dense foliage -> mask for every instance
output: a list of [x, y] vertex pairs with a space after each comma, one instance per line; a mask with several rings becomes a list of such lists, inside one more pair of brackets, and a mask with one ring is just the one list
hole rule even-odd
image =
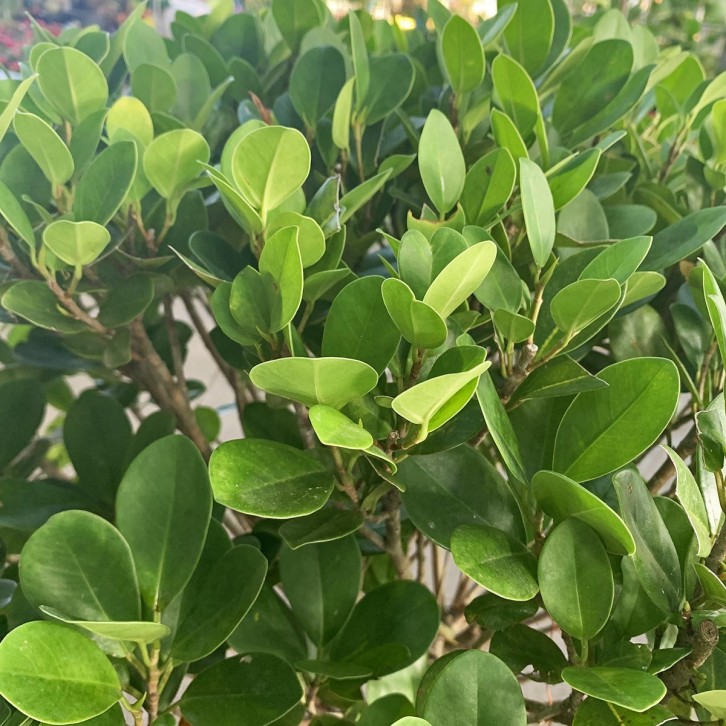
[[[720, 722], [726, 715], [726, 604], [725, 368], [726, 358], [726, 73], [709, 80], [694, 52], [659, 46], [651, 32], [614, 10], [573, 29], [564, 0], [522, 0], [475, 27], [431, 0], [428, 23], [409, 31], [359, 12], [336, 22], [319, 0], [273, 0], [270, 10], [240, 15], [224, 0], [202, 19], [179, 13], [166, 40], [134, 13], [112, 37], [94, 27], [52, 36], [39, 27], [19, 79], [0, 81], [0, 251], [2, 255], [0, 370], [0, 537], [5, 564], [0, 583], [0, 723], [121, 725], [127, 712], [137, 724], [376, 726], [511, 726], [547, 721], [587, 725]], [[198, 403], [206, 384], [222, 375], [246, 437], [221, 442], [219, 412]], [[210, 354], [206, 380], [188, 380], [184, 357], [196, 341]], [[561, 700], [545, 697], [555, 683]]]

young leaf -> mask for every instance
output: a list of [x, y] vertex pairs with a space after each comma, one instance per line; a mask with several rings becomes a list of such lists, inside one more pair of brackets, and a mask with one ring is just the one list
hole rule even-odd
[[265, 286], [269, 316], [267, 328], [268, 332], [278, 332], [288, 325], [296, 314], [302, 300], [303, 284], [303, 266], [298, 241], [299, 227], [285, 227], [271, 236], [266, 242], [259, 259], [259, 269]]
[[310, 421], [317, 436], [323, 445], [358, 450], [365, 450], [373, 446], [374, 440], [370, 433], [360, 425], [356, 424], [341, 412], [328, 406], [316, 405], [310, 409], [309, 414]]
[[480, 226], [485, 226], [500, 210], [509, 199], [514, 188], [517, 172], [512, 156], [506, 148], [498, 148], [487, 153], [472, 166], [467, 173], [461, 197], [461, 204], [469, 224]]
[[327, 501], [333, 489], [334, 481], [333, 475], [314, 459], [294, 448], [277, 442], [255, 439], [242, 439], [223, 443], [213, 454], [210, 463], [210, 477], [216, 501], [247, 514], [278, 519], [307, 515], [320, 509]]
[[52, 127], [41, 118], [31, 113], [17, 112], [14, 119], [14, 130], [19, 140], [28, 151], [41, 169], [48, 180], [55, 186], [62, 185], [72, 177], [74, 169], [73, 158], [68, 148]]
[[457, 137], [446, 116], [435, 108], [430, 112], [423, 129], [419, 144], [419, 168], [425, 189], [442, 218], [456, 205], [463, 190], [466, 173], [464, 159]]
[[143, 162], [144, 172], [149, 181], [159, 194], [167, 200], [178, 199], [199, 174], [202, 166], [210, 160], [210, 150], [207, 141], [198, 133], [189, 129], [179, 129], [166, 132], [158, 136], [150, 143], [145, 152]]
[[553, 249], [556, 231], [554, 208], [554, 203], [545, 175], [537, 164], [522, 157], [519, 161], [522, 204], [527, 235], [534, 260], [538, 268], [544, 268]]
[[43, 243], [57, 257], [68, 265], [79, 267], [91, 264], [103, 251], [110, 241], [110, 234], [106, 228], [92, 221], [74, 222], [66, 220], [58, 220], [51, 223], [43, 232]]
[[370, 392], [377, 384], [378, 376], [375, 370], [362, 361], [342, 358], [319, 358], [315, 359], [295, 357], [268, 361], [257, 365], [250, 372], [250, 377], [255, 385], [272, 394], [298, 401], [308, 406], [323, 404], [337, 409], [342, 408], [345, 404]]
[[514, 123], [522, 137], [526, 139], [533, 131], [540, 114], [539, 102], [536, 89], [530, 77], [522, 66], [513, 59], [505, 55], [498, 55], [492, 64], [492, 79], [497, 96], [504, 111]]
[[447, 333], [446, 325], [442, 317], [429, 305], [416, 299], [412, 291], [404, 281], [393, 278], [389, 278], [383, 282], [381, 290], [386, 308], [390, 317], [404, 338], [416, 348], [437, 348], [445, 341]]

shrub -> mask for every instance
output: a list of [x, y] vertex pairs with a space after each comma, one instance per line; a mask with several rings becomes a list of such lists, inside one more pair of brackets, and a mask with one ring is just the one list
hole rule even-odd
[[[313, 723], [370, 726], [511, 726], [547, 720], [581, 724], [712, 722], [726, 716], [726, 650], [717, 639], [726, 622], [724, 490], [726, 321], [724, 244], [726, 163], [726, 74], [708, 81], [694, 53], [659, 47], [650, 31], [613, 11], [573, 28], [562, 0], [525, 0], [475, 27], [431, 0], [428, 19], [409, 31], [359, 12], [336, 22], [319, 0], [273, 0], [270, 10], [238, 15], [223, 1], [202, 19], [179, 13], [166, 40], [133, 14], [112, 37], [94, 28], [52, 36], [39, 27], [20, 80], [1, 80], [0, 246], [3, 266], [0, 410], [0, 534], [7, 557], [0, 588], [5, 633], [0, 646], [0, 722], [115, 726], [130, 712], [137, 724], [216, 726]], [[246, 437], [222, 441], [220, 416], [198, 398], [217, 375], [223, 376]], [[202, 381], [188, 379], [185, 358], [193, 341], [210, 353]], [[566, 684], [563, 701], [542, 699], [541, 684]]]

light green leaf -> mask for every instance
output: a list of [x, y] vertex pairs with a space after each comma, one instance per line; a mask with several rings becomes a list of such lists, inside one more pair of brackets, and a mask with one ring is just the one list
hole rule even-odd
[[414, 294], [405, 282], [394, 278], [386, 279], [381, 288], [384, 302], [388, 313], [403, 337], [415, 347], [424, 348], [437, 348], [445, 341], [447, 334], [446, 324], [441, 316], [429, 305], [421, 301], [416, 300]]
[[535, 325], [530, 318], [504, 309], [499, 309], [494, 311], [492, 318], [498, 333], [505, 340], [511, 343], [521, 343], [528, 339], [530, 335], [534, 332]]
[[455, 530], [451, 538], [451, 550], [457, 567], [465, 574], [486, 589], [508, 600], [525, 601], [532, 599], [540, 590], [536, 579], [537, 561], [533, 554], [521, 543], [500, 530], [489, 526], [462, 525]]
[[270, 236], [284, 227], [298, 227], [298, 242], [303, 267], [308, 267], [313, 265], [321, 259], [326, 249], [325, 235], [319, 224], [312, 218], [293, 211], [281, 211], [272, 214], [265, 229], [266, 236]]
[[495, 108], [491, 110], [490, 121], [493, 135], [497, 146], [507, 150], [515, 161], [528, 158], [528, 153], [526, 145], [513, 121], [504, 113]]
[[22, 239], [26, 244], [28, 249], [33, 256], [35, 253], [35, 239], [33, 227], [26, 213], [21, 204], [13, 193], [4, 183], [0, 182], [0, 213], [5, 220]]
[[559, 291], [553, 298], [550, 304], [551, 315], [557, 326], [562, 332], [571, 335], [583, 329], [613, 308], [619, 302], [621, 289], [617, 279], [582, 279], [568, 285]]
[[216, 501], [239, 511], [257, 516], [281, 519], [310, 514], [323, 506], [332, 492], [334, 481], [332, 474], [318, 462], [297, 449], [277, 442], [258, 439], [242, 439], [226, 442], [216, 449], [210, 461], [210, 477]]
[[485, 62], [483, 48], [477, 33], [471, 24], [461, 16], [452, 14], [441, 33], [440, 42], [440, 50], [446, 75], [450, 86], [455, 94], [470, 93], [483, 81], [485, 70]]
[[722, 360], [726, 360], [726, 302], [714, 275], [705, 263], [701, 263], [703, 270], [703, 289], [705, 302], [709, 318], [713, 327]]
[[209, 162], [210, 150], [207, 141], [198, 133], [189, 129], [177, 129], [162, 134], [154, 139], [146, 149], [143, 161], [144, 171], [149, 181], [159, 194], [167, 200], [178, 199], [201, 172], [201, 165]]
[[245, 198], [259, 213], [264, 223], [269, 212], [281, 204], [302, 186], [308, 175], [310, 168], [310, 150], [304, 136], [298, 130], [277, 126], [267, 126], [253, 131], [241, 139], [234, 152], [232, 159], [232, 173], [235, 182]]
[[75, 724], [103, 713], [121, 698], [121, 689], [115, 669], [103, 653], [86, 637], [62, 625], [39, 621], [23, 623], [11, 631], [0, 643], [0, 694], [21, 712], [47, 724]]
[[44, 51], [37, 63], [38, 83], [44, 95], [62, 116], [76, 126], [92, 113], [105, 107], [108, 97], [108, 86], [105, 76], [97, 64], [81, 51], [68, 47], [59, 47]]
[[466, 172], [464, 159], [457, 137], [446, 116], [435, 108], [429, 114], [419, 140], [419, 168], [425, 189], [442, 218], [458, 203], [464, 186]]
[[625, 284], [632, 276], [646, 257], [652, 242], [652, 238], [644, 236], [621, 240], [607, 247], [599, 254], [585, 267], [580, 275], [581, 280], [591, 278], [599, 280], [605, 280], [612, 277], [621, 284]]
[[694, 694], [693, 699], [712, 714], [715, 718], [720, 719], [726, 718], [726, 690], [709, 690]]
[[658, 438], [669, 422], [677, 405], [680, 387], [677, 369], [670, 360], [656, 358], [636, 358], [608, 366], [597, 375], [608, 387], [579, 394], [566, 412], [558, 429], [554, 447], [553, 468], [577, 481], [584, 481], [605, 475], [634, 460]]
[[580, 640], [590, 640], [604, 627], [610, 615], [614, 599], [614, 580], [607, 553], [597, 534], [583, 522], [574, 518], [568, 518], [556, 526], [548, 535], [538, 561], [538, 579], [544, 604], [547, 610], [564, 631]]
[[43, 244], [62, 261], [69, 265], [77, 267], [91, 264], [103, 251], [110, 241], [110, 234], [106, 228], [92, 221], [74, 222], [66, 220], [56, 220], [46, 227], [43, 233]]
[[0, 142], [4, 139], [5, 135], [11, 124], [20, 105], [37, 77], [37, 73], [20, 82], [15, 89], [12, 96], [5, 106], [0, 114]]
[[563, 678], [572, 688], [593, 697], [639, 712], [643, 712], [660, 702], [666, 694], [666, 687], [660, 679], [653, 675], [632, 668], [598, 667], [589, 668], [579, 667], [568, 667], [563, 670]]
[[342, 413], [335, 409], [328, 406], [316, 405], [309, 410], [310, 421], [319, 440], [325, 445], [357, 450], [366, 450], [374, 444], [373, 437], [360, 425], [355, 423]]
[[702, 596], [707, 603], [712, 603], [723, 608], [726, 607], [726, 586], [716, 573], [713, 572], [704, 565], [700, 563], [694, 563], [695, 570], [702, 589]]
[[376, 386], [378, 378], [376, 371], [367, 364], [357, 360], [341, 358], [309, 358], [294, 357], [268, 361], [257, 365], [250, 372], [250, 378], [255, 385], [272, 394], [298, 401], [308, 406], [323, 404], [337, 409], [341, 408], [347, 403], [368, 393]]
[[541, 269], [545, 267], [553, 248], [556, 232], [554, 204], [546, 177], [538, 165], [528, 159], [523, 158], [519, 160], [522, 204], [528, 240], [536, 265]]
[[461, 196], [461, 204], [469, 224], [483, 226], [495, 216], [509, 199], [514, 188], [517, 172], [512, 156], [506, 148], [498, 148], [489, 152], [476, 162], [468, 171]]
[[484, 241], [476, 244], [462, 252], [449, 262], [434, 280], [424, 295], [423, 301], [441, 315], [445, 319], [470, 296], [477, 290], [491, 269], [497, 254], [496, 244], [490, 241]]
[[492, 64], [492, 79], [497, 96], [502, 107], [507, 115], [514, 123], [522, 137], [526, 139], [533, 131], [540, 115], [539, 101], [535, 87], [526, 70], [512, 58], [503, 54], [497, 56]]
[[266, 241], [259, 260], [259, 270], [265, 283], [268, 301], [269, 319], [268, 332], [278, 332], [288, 325], [295, 315], [302, 299], [303, 283], [303, 270], [298, 237], [299, 227], [285, 227], [274, 234]]
[[55, 186], [62, 185], [72, 177], [74, 169], [73, 159], [69, 149], [49, 124], [34, 114], [17, 111], [14, 120], [14, 129], [17, 137], [30, 154], [41, 169], [48, 180]]
[[[360, 84], [360, 80], [357, 76], [348, 79], [340, 90], [334, 108], [332, 126], [332, 136], [333, 142], [340, 150], [350, 151], [350, 134], [354, 89], [358, 88]], [[348, 17], [354, 17], [353, 12]]]
[[697, 553], [699, 557], [705, 557], [711, 552], [711, 541], [708, 523], [708, 518], [705, 503], [699, 487], [692, 473], [678, 453], [668, 446], [662, 446], [671, 460], [676, 470], [677, 479], [676, 484], [676, 495], [684, 510], [695, 533], [698, 544], [698, 549]]

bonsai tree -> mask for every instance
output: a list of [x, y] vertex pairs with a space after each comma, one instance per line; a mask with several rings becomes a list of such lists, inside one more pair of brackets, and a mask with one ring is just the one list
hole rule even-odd
[[[523, 0], [475, 27], [434, 0], [413, 30], [358, 12], [336, 21], [319, 0], [273, 0], [270, 9], [239, 15], [224, 1], [201, 19], [178, 12], [171, 38], [162, 38], [134, 12], [112, 37], [94, 27], [50, 36], [41, 27], [17, 78], [0, 81], [0, 226], [2, 332], [0, 382], [1, 724], [34, 724], [252, 726], [300, 724], [382, 726], [717, 723], [726, 717], [726, 583], [725, 404], [726, 74], [708, 79], [695, 53], [668, 46], [614, 9], [574, 25], [562, 0]], [[220, 411], [203, 404], [205, 388], [221, 375], [244, 437], [222, 437]], [[185, 361], [192, 344], [209, 353], [197, 381]]]

